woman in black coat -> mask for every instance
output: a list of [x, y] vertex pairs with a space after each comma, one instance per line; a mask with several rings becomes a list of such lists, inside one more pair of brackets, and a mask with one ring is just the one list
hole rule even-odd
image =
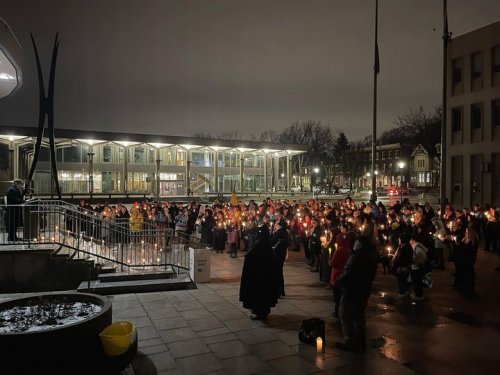
[[222, 253], [225, 249], [225, 244], [227, 239], [226, 228], [226, 222], [224, 217], [224, 213], [222, 211], [218, 211], [214, 233], [214, 246], [213, 246], [217, 253]]
[[476, 260], [479, 241], [478, 236], [472, 228], [467, 228], [463, 239], [458, 242], [454, 256], [455, 266], [456, 270], [455, 275], [455, 287], [462, 292], [466, 294], [473, 294], [475, 287], [475, 272], [474, 267]]
[[213, 211], [208, 208], [205, 212], [204, 216], [201, 221], [201, 225], [202, 229], [201, 234], [201, 242], [210, 246], [213, 246], [214, 238], [214, 229], [216, 225], [215, 219], [213, 215]]
[[276, 278], [277, 296], [279, 298], [285, 295], [284, 283], [283, 268], [284, 262], [286, 258], [289, 240], [288, 239], [287, 225], [286, 220], [282, 219], [275, 224], [275, 231], [271, 237], [271, 244], [273, 252], [274, 262], [274, 274]]
[[255, 242], [252, 248], [246, 254], [242, 272], [239, 299], [243, 303], [243, 307], [252, 311], [251, 319], [256, 320], [265, 320], [270, 312], [270, 308], [275, 306], [277, 301], [275, 278], [273, 274], [273, 253], [270, 238], [269, 229], [265, 223], [258, 226]]

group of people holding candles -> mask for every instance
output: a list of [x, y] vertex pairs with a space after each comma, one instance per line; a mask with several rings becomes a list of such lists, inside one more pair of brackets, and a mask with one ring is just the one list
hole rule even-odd
[[[283, 265], [288, 251], [304, 252], [304, 257], [312, 272], [317, 272], [320, 279], [329, 283], [333, 291], [334, 309], [332, 314], [341, 321], [346, 341], [338, 344], [339, 349], [359, 351], [365, 348], [365, 322], [364, 313], [378, 265], [382, 264], [384, 274], [389, 273], [395, 277], [395, 287], [402, 296], [409, 295], [414, 301], [422, 300], [425, 288], [432, 286], [432, 270], [442, 270], [454, 264], [454, 282], [457, 290], [467, 295], [474, 294], [475, 274], [474, 268], [480, 241], [484, 241], [484, 250], [500, 252], [500, 227], [499, 210], [493, 207], [456, 209], [449, 203], [442, 214], [429, 204], [412, 204], [406, 199], [402, 202], [396, 201], [388, 207], [381, 203], [364, 202], [358, 203], [349, 197], [333, 202], [311, 199], [306, 201], [268, 198], [260, 202], [250, 201], [233, 204], [216, 201], [209, 206], [192, 202], [187, 205], [164, 202], [147, 202], [137, 205], [145, 220], [156, 220], [155, 212], [161, 212], [171, 217], [166, 221], [175, 229], [181, 223], [184, 232], [193, 233], [198, 224], [201, 228], [201, 241], [213, 247], [216, 252], [226, 252], [235, 258], [239, 251], [245, 253], [240, 292], [240, 299], [245, 307], [252, 311], [251, 319], [266, 319], [271, 309], [285, 293]], [[182, 223], [178, 215], [184, 216]]]

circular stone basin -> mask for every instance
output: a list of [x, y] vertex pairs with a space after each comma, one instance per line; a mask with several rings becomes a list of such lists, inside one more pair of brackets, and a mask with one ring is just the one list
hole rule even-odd
[[[96, 362], [103, 357], [103, 353], [98, 333], [112, 323], [112, 305], [108, 299], [95, 294], [75, 293], [61, 292], [63, 293], [43, 294], [11, 300], [0, 303], [0, 316], [3, 320], [0, 324], [0, 352], [3, 358], [8, 359], [10, 369], [17, 373], [46, 370], [50, 373], [84, 373], [89, 370], [89, 364]], [[27, 317], [26, 321], [21, 320], [23, 315]], [[40, 324], [41, 320], [48, 324]]]

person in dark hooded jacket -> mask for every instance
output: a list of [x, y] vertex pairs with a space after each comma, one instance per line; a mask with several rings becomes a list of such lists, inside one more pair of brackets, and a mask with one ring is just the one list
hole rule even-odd
[[339, 311], [343, 332], [345, 339], [345, 343], [337, 342], [336, 347], [341, 350], [356, 351], [363, 351], [366, 347], [366, 342], [365, 311], [375, 275], [377, 263], [376, 253], [372, 248], [371, 239], [364, 236], [358, 236], [355, 241], [352, 254], [346, 264], [344, 271], [341, 276], [337, 279], [337, 283], [341, 290], [342, 294]]
[[277, 301], [275, 278], [273, 274], [273, 253], [268, 226], [260, 220], [256, 235], [255, 243], [250, 250], [246, 254], [241, 277], [239, 300], [243, 303], [243, 307], [252, 311], [251, 319], [256, 320], [265, 320], [270, 312], [270, 308], [275, 306]]
[[287, 226], [286, 220], [282, 219], [275, 224], [275, 229], [276, 229], [271, 238], [271, 245], [273, 250], [274, 264], [274, 274], [276, 278], [277, 294], [278, 298], [285, 296], [284, 281], [283, 270], [284, 260], [285, 262], [288, 246], [288, 233], [286, 228]]

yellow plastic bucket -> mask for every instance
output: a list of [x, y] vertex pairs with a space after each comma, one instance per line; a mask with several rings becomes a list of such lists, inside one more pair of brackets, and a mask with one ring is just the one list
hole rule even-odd
[[99, 334], [104, 353], [109, 356], [117, 356], [126, 352], [129, 348], [134, 338], [136, 330], [135, 326], [130, 321], [118, 321], [108, 326]]

